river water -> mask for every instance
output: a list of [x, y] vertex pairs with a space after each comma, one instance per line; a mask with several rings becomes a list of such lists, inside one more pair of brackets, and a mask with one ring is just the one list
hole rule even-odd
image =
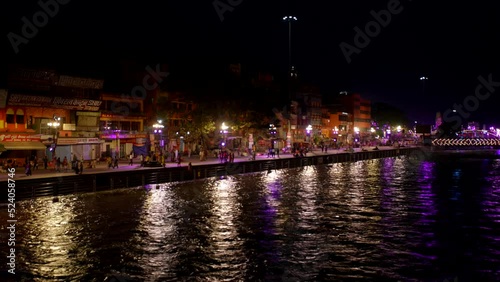
[[[282, 170], [200, 180], [191, 182], [156, 185], [140, 188], [60, 197], [58, 203], [46, 198], [17, 203], [16, 254], [16, 274], [2, 277], [23, 281], [358, 281], [500, 281], [500, 161], [476, 159], [449, 162], [409, 161], [404, 158], [383, 159]], [[1, 206], [0, 221], [2, 225], [2, 242], [6, 241], [6, 206]], [[5, 242], [0, 255], [6, 260], [7, 247]]]

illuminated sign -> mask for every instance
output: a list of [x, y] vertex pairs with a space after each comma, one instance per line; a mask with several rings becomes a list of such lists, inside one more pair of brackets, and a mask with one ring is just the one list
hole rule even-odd
[[98, 138], [58, 138], [57, 140], [57, 144], [60, 145], [65, 145], [84, 144], [101, 143], [101, 140]]
[[130, 139], [143, 138], [147, 138], [147, 134], [121, 134], [117, 133], [115, 134], [107, 134], [101, 135], [101, 139]]
[[26, 142], [35, 141], [40, 142], [41, 138], [41, 136], [39, 135], [35, 135], [15, 134], [3, 134], [1, 135], [0, 136], [0, 142]]
[[84, 99], [70, 98], [54, 97], [42, 96], [28, 95], [14, 94], [10, 94], [6, 105], [13, 106], [23, 106], [46, 107], [71, 110], [90, 111], [99, 111], [100, 106], [103, 101]]
[[103, 80], [92, 79], [90, 78], [75, 77], [63, 75], [62, 74], [59, 78], [59, 86], [70, 87], [80, 88], [95, 89], [102, 89], [103, 87]]

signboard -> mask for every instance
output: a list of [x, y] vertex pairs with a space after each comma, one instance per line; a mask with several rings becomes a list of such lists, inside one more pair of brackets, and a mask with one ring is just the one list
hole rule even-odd
[[96, 89], [102, 89], [103, 87], [103, 80], [99, 80], [95, 79], [79, 77], [74, 77], [65, 75], [61, 75], [60, 74], [58, 86], [73, 87], [77, 88]]
[[64, 109], [70, 110], [89, 111], [98, 111], [103, 101], [84, 99], [70, 98], [54, 97], [42, 96], [30, 95], [14, 94], [10, 94], [7, 101], [7, 105], [12, 106], [23, 106], [46, 107]]
[[85, 144], [92, 144], [101, 143], [100, 139], [98, 138], [58, 138], [57, 140], [57, 144], [60, 145], [66, 145]]
[[30, 84], [33, 85], [44, 86], [55, 85], [57, 81], [57, 75], [55, 71], [46, 69], [47, 70], [39, 69], [28, 69], [20, 67], [15, 67], [9, 71], [8, 81], [10, 86], [25, 86]]
[[0, 136], [0, 142], [26, 142], [35, 141], [40, 142], [41, 138], [41, 136], [40, 135], [36, 135], [16, 134], [3, 134], [1, 135]]
[[99, 137], [102, 139], [130, 139], [143, 138], [147, 138], [147, 134], [115, 134], [111, 133], [113, 134], [104, 134]]

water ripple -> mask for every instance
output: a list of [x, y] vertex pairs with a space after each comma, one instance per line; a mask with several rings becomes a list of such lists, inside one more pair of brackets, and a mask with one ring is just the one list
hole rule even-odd
[[[496, 160], [468, 160], [452, 163], [423, 161], [417, 165], [400, 157], [320, 166], [315, 166], [233, 176], [222, 179], [213, 178], [190, 182], [153, 185], [141, 188], [63, 197], [56, 203], [47, 198], [18, 203], [17, 264], [22, 279], [33, 281], [101, 281], [113, 278], [134, 281], [357, 281], [361, 280], [408, 281], [442, 281], [456, 277], [461, 281], [494, 281], [500, 279], [500, 163]], [[7, 222], [3, 212], [0, 219]], [[3, 248], [0, 255], [7, 256]], [[5, 222], [1, 229], [6, 232]]]

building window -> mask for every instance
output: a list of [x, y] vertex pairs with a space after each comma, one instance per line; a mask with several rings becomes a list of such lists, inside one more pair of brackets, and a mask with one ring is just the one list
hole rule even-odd
[[10, 124], [16, 123], [15, 122], [15, 118], [14, 111], [12, 109], [8, 109], [6, 113], [6, 122]]
[[120, 122], [121, 128], [121, 130], [128, 131], [130, 130], [130, 122], [125, 121], [121, 121], [123, 122]]
[[140, 122], [131, 122], [131, 130], [134, 131], [140, 131]]
[[20, 124], [24, 124], [25, 123], [24, 114], [23, 110], [19, 109], [16, 112], [16, 123]]

